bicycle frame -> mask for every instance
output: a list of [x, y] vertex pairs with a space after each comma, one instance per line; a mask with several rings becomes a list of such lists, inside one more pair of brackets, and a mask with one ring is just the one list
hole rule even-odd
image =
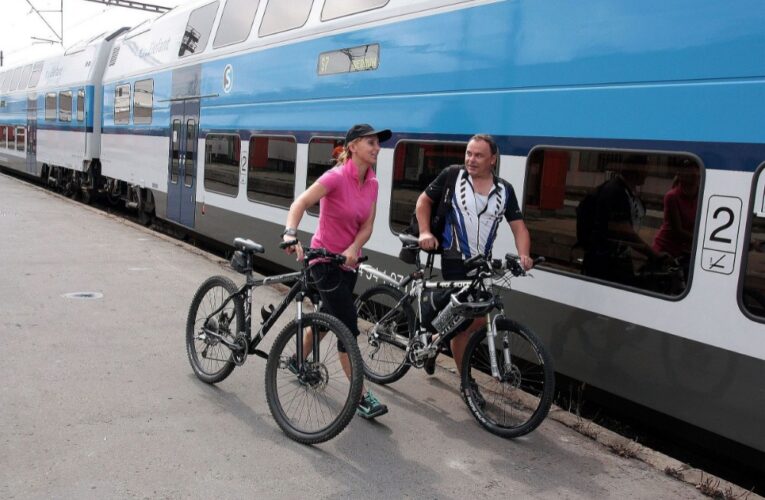
[[[248, 272], [246, 283], [235, 293], [226, 298], [221, 305], [208, 316], [208, 320], [225, 308], [228, 303], [236, 297], [240, 297], [243, 301], [245, 310], [244, 318], [245, 324], [245, 330], [237, 333], [237, 338], [243, 336], [246, 340], [245, 354], [239, 364], [243, 363], [247, 354], [255, 354], [267, 360], [268, 355], [256, 348], [287, 308], [290, 302], [295, 301], [297, 313], [297, 325], [296, 354], [299, 360], [303, 360], [303, 300], [311, 290], [307, 282], [308, 272], [312, 266], [307, 266], [303, 270], [259, 279], [254, 279], [252, 271]], [[263, 322], [257, 332], [253, 336], [251, 327], [252, 313], [252, 291], [260, 286], [292, 282], [296, 281], [284, 298]], [[234, 352], [240, 350], [241, 346], [228, 340], [220, 335], [205, 328], [205, 334], [210, 335], [222, 343]], [[318, 360], [319, 352], [319, 335], [313, 335], [313, 357]], [[302, 368], [302, 362], [298, 362], [300, 368]]]
[[[412, 351], [414, 342], [419, 342], [423, 353], [427, 353], [431, 355], [438, 350], [441, 345], [449, 341], [461, 332], [456, 330], [446, 335], [439, 335], [437, 339], [432, 342], [430, 333], [421, 322], [422, 316], [422, 295], [424, 290], [450, 289], [457, 290], [455, 294], [470, 287], [482, 288], [489, 291], [494, 283], [490, 273], [480, 272], [477, 277], [467, 280], [427, 280], [424, 271], [419, 265], [417, 270], [399, 281], [394, 280], [384, 273], [371, 266], [362, 264], [360, 270], [381, 280], [387, 284], [406, 292], [404, 297], [380, 319], [380, 323], [400, 307], [409, 306], [412, 301], [416, 301], [418, 307], [415, 323], [416, 337], [412, 337], [407, 346], [407, 355]], [[497, 379], [501, 378], [496, 352], [497, 320], [505, 318], [501, 303], [497, 300], [494, 307], [500, 311], [495, 314], [488, 312], [486, 316], [487, 339], [492, 376]], [[509, 343], [505, 340], [502, 349], [504, 366], [511, 366], [511, 355]], [[411, 288], [406, 290], [411, 283]]]

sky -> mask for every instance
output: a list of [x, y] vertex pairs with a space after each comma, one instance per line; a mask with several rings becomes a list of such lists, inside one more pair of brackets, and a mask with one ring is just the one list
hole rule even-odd
[[[61, 44], [37, 43], [31, 37], [50, 39], [57, 39], [56, 35], [33, 10], [30, 4], [40, 11], [61, 9], [62, 0], [2, 0], [4, 13], [0, 17], [0, 48], [3, 52], [3, 69], [27, 63], [53, 53], [61, 52], [62, 48]], [[106, 31], [113, 31], [123, 26], [134, 26], [144, 20], [159, 15], [154, 13], [114, 6], [109, 6], [84, 0], [63, 0], [63, 49], [68, 48], [77, 42], [97, 35]], [[61, 17], [58, 12], [42, 13], [48, 23], [60, 35], [61, 27]], [[148, 4], [172, 7], [186, 3], [192, 0], [138, 0]]]

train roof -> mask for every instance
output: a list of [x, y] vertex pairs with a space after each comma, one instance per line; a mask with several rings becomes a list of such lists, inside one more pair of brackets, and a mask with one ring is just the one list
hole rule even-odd
[[492, 2], [497, 0], [359, 0], [353, 3], [342, 0], [292, 0], [288, 2], [268, 2], [264, 0], [200, 0], [176, 8], [154, 19], [148, 20], [120, 36], [115, 43], [103, 80], [111, 81], [159, 69], [191, 64], [195, 61], [214, 59], [235, 53], [280, 45], [311, 38], [330, 32], [339, 32], [389, 21], [394, 18], [431, 11], [445, 10]]
[[22, 93], [35, 89], [55, 88], [81, 84], [95, 83], [100, 81], [100, 72], [96, 71], [99, 57], [104, 57], [101, 50], [104, 44], [109, 44], [120, 34], [124, 33], [129, 28], [121, 28], [115, 31], [103, 33], [77, 42], [65, 50], [40, 60], [10, 68], [0, 74], [0, 93], [4, 95], [16, 92]]

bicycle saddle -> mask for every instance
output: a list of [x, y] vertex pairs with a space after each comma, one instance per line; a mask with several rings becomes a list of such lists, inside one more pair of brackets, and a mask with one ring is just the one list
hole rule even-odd
[[234, 245], [237, 249], [248, 252], [259, 253], [264, 253], [265, 251], [264, 247], [260, 244], [256, 243], [249, 239], [239, 238], [234, 239]]

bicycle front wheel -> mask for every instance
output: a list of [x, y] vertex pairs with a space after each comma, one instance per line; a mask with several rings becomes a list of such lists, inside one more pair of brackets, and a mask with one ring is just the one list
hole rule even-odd
[[[306, 444], [315, 444], [329, 440], [341, 432], [352, 419], [361, 397], [363, 374], [361, 357], [356, 340], [345, 325], [334, 317], [323, 313], [311, 313], [303, 316], [303, 330], [300, 336], [296, 319], [290, 322], [277, 337], [270, 351], [266, 367], [266, 394], [270, 410], [280, 428], [293, 440]], [[296, 346], [301, 337], [305, 339], [303, 353], [304, 361], [299, 363], [296, 357]], [[339, 343], [346, 349], [347, 355], [338, 350]], [[318, 340], [313, 338], [318, 333]]]
[[388, 384], [396, 381], [403, 377], [409, 369], [406, 352], [410, 337], [414, 331], [414, 313], [407, 303], [399, 306], [400, 300], [406, 296], [401, 290], [385, 285], [380, 285], [368, 289], [360, 295], [356, 302], [359, 330], [361, 334], [359, 342], [366, 377], [377, 384]]
[[505, 438], [514, 438], [530, 433], [540, 425], [549, 412], [554, 392], [554, 371], [551, 358], [541, 342], [530, 329], [512, 320], [497, 320], [497, 336], [495, 340], [495, 350], [499, 371], [499, 379], [492, 376], [488, 345], [486, 339], [486, 330], [481, 330], [470, 339], [463, 358], [461, 391], [469, 409], [478, 422], [490, 432]]
[[231, 350], [222, 343], [213, 333], [225, 338], [231, 342], [235, 340], [237, 333], [244, 330], [244, 307], [240, 298], [234, 297], [221, 309], [222, 305], [227, 298], [238, 291], [237, 286], [229, 278], [222, 276], [213, 276], [204, 282], [197, 291], [192, 300], [187, 319], [186, 330], [186, 344], [188, 357], [193, 370], [197, 377], [206, 383], [213, 384], [224, 380], [235, 368]]

